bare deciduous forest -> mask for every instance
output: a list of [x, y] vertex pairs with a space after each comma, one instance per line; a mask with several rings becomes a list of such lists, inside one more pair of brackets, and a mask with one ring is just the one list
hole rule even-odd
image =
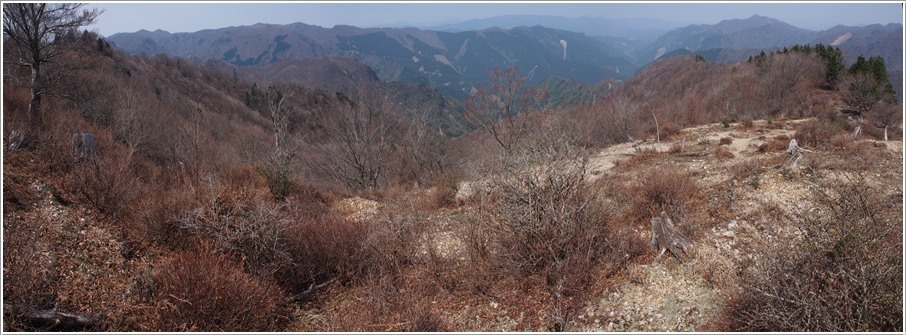
[[[588, 103], [551, 108], [542, 87], [530, 86], [515, 68], [490, 68], [487, 82], [465, 101], [462, 121], [471, 131], [454, 138], [431, 126], [428, 113], [398, 110], [400, 104], [379, 88], [363, 84], [348, 95], [292, 82], [264, 83], [186, 59], [160, 55], [129, 56], [80, 26], [104, 16], [52, 3], [46, 9], [72, 10], [53, 22], [67, 21], [53, 35], [26, 40], [10, 21], [30, 8], [4, 4], [3, 151], [3, 331], [565, 331], [903, 331], [902, 102], [896, 99], [880, 57], [861, 58], [847, 66], [838, 48], [802, 44], [735, 63], [715, 63], [690, 55], [657, 60]], [[791, 159], [791, 139], [802, 149]]]

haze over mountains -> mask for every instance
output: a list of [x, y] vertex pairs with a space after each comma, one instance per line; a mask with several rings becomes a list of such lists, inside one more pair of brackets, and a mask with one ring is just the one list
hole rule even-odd
[[[299, 23], [283, 25], [264, 24], [204, 30], [192, 33], [171, 33], [160, 30], [113, 34], [108, 40], [129, 53], [165, 54], [202, 60], [219, 59], [241, 67], [263, 67], [293, 59], [312, 57], [339, 56], [349, 57], [371, 68], [378, 79], [385, 82], [423, 83], [457, 99], [466, 98], [475, 86], [487, 80], [487, 71], [495, 67], [517, 66], [532, 86], [554, 77], [589, 85], [597, 83], [607, 78], [623, 80], [654, 60], [675, 55], [699, 54], [709, 61], [732, 62], [744, 60], [749, 56], [794, 45], [823, 43], [840, 47], [850, 63], [859, 55], [883, 57], [893, 78], [902, 73], [902, 24], [893, 24], [858, 27], [837, 26], [822, 32], [802, 29], [776, 19], [755, 15], [746, 19], [723, 20], [715, 24], [692, 25], [670, 30], [671, 23], [657, 20], [638, 20], [626, 21], [548, 16], [505, 16], [436, 27], [432, 30], [413, 28], [359, 28], [345, 25], [327, 28]], [[279, 71], [257, 70], [259, 79], [289, 79]], [[329, 73], [336, 75], [348, 72], [341, 70]], [[269, 77], [261, 77], [261, 73], [270, 73]]]

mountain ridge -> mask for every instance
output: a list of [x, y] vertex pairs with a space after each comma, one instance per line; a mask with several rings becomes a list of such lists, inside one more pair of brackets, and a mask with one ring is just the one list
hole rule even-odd
[[[838, 44], [849, 63], [859, 56], [882, 56], [892, 74], [902, 73], [902, 25], [894, 23], [884, 25], [850, 26], [838, 25], [820, 32], [804, 29], [767, 16], [754, 15], [747, 18], [721, 20], [714, 24], [689, 25], [669, 31], [652, 42], [609, 36], [594, 36], [588, 33], [534, 25], [507, 27], [493, 27], [464, 31], [439, 31], [413, 27], [399, 28], [362, 28], [340, 24], [329, 28], [298, 22], [284, 25], [259, 23], [253, 25], [201, 30], [193, 33], [171, 33], [161, 30], [114, 34], [108, 40], [128, 53], [164, 53], [180, 57], [223, 60], [236, 65], [258, 67], [298, 58], [339, 56], [351, 58], [371, 68], [381, 81], [427, 84], [459, 100], [465, 99], [475, 87], [487, 81], [487, 71], [496, 67], [518, 66], [533, 86], [553, 77], [577, 81], [587, 85], [598, 83], [606, 78], [624, 80], [651, 61], [668, 55], [701, 54], [709, 61], [736, 62], [763, 51], [777, 50], [797, 44]], [[557, 16], [514, 16], [501, 17], [519, 21], [537, 18], [559, 21]], [[573, 25], [579, 27], [595, 18], [577, 18]], [[472, 21], [489, 23], [491, 18]]]

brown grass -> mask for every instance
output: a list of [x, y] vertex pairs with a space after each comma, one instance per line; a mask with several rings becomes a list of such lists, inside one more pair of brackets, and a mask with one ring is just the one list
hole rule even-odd
[[292, 294], [303, 292], [313, 286], [336, 279], [342, 282], [348, 282], [364, 275], [370, 265], [365, 243], [371, 231], [367, 224], [349, 220], [324, 217], [301, 217], [289, 226], [282, 236], [286, 241], [286, 251], [291, 263], [276, 274], [277, 281]]
[[633, 199], [628, 209], [636, 222], [647, 223], [653, 216], [658, 216], [661, 211], [665, 211], [677, 223], [683, 222], [687, 219], [693, 217], [699, 206], [701, 193], [700, 188], [693, 178], [687, 173], [674, 167], [660, 166], [652, 169], [640, 176], [635, 182], [630, 185], [628, 192]]
[[714, 156], [718, 158], [725, 159], [730, 159], [735, 158], [735, 156], [730, 150], [723, 146], [717, 146], [713, 151]]
[[756, 159], [747, 159], [730, 167], [730, 174], [733, 179], [737, 181], [751, 186], [757, 189], [760, 185], [760, 175], [763, 169], [761, 163]]
[[680, 133], [683, 127], [675, 123], [669, 122], [660, 127], [660, 136], [662, 140], [669, 140], [674, 136]]
[[[669, 153], [664, 152], [660, 152], [655, 149], [645, 149], [639, 152], [638, 152], [625, 161], [618, 161], [616, 166], [621, 169], [626, 170], [643, 165], [648, 162], [652, 160], [660, 158], [665, 156]], [[674, 149], [671, 147], [671, 151]]]
[[177, 332], [194, 331], [218, 332], [229, 331], [279, 331], [288, 321], [286, 308], [283, 303], [283, 293], [278, 286], [265, 280], [253, 277], [243, 272], [242, 267], [224, 255], [215, 253], [211, 246], [203, 244], [195, 248], [177, 252], [155, 272], [154, 279], [156, 286], [154, 293], [157, 303], [159, 316], [150, 328], [158, 331]]
[[[48, 251], [49, 247], [43, 240], [43, 236], [49, 234], [47, 224], [37, 220], [10, 220], [4, 217], [3, 224], [3, 260], [4, 264], [3, 275], [3, 283], [4, 305], [14, 305], [18, 307], [46, 310], [52, 309], [57, 299], [56, 289], [60, 276], [54, 266], [54, 260]], [[21, 321], [17, 315], [9, 314], [4, 310], [3, 331], [38, 331], [42, 329], [33, 329], [28, 324]]]
[[902, 244], [901, 206], [885, 206], [882, 193], [865, 185], [863, 180], [856, 179], [835, 185], [826, 184], [816, 189], [815, 202], [819, 205], [815, 210], [799, 212], [789, 220], [804, 232], [802, 241], [786, 241], [764, 251], [772, 257], [762, 259], [759, 265], [747, 273], [744, 280], [749, 283], [740, 297], [733, 302], [731, 310], [733, 322], [731, 328], [735, 331], [833, 331], [840, 332], [881, 331], [902, 332]]
[[851, 126], [848, 125], [842, 114], [834, 111], [828, 111], [821, 114], [816, 118], [800, 124], [795, 127], [796, 133], [793, 137], [797, 139], [799, 145], [808, 148], [817, 148], [822, 149], [826, 147], [834, 136], [842, 134], [846, 134], [852, 131]]
[[767, 153], [782, 152], [786, 150], [788, 146], [790, 139], [787, 135], [779, 135], [758, 146], [758, 152], [763, 153]]

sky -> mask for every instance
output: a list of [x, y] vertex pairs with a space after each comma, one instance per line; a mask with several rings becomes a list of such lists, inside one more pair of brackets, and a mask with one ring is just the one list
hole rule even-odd
[[342, 24], [363, 27], [395, 27], [407, 25], [425, 27], [474, 19], [505, 15], [523, 15], [530, 14], [572, 17], [591, 16], [611, 19], [622, 18], [652, 18], [677, 23], [677, 27], [692, 24], [713, 24], [725, 19], [747, 18], [755, 14], [774, 18], [804, 29], [823, 30], [839, 24], [860, 26], [871, 24], [903, 23], [902, 3], [790, 3], [786, 2], [762, 3], [567, 3], [560, 2], [542, 3], [350, 3], [290, 3], [282, 2], [260, 3], [171, 3], [92, 3], [88, 5], [105, 10], [95, 25], [87, 27], [105, 36], [120, 32], [134, 32], [142, 29], [151, 30], [161, 29], [171, 32], [189, 32], [233, 26], [252, 25], [256, 23], [284, 24], [298, 22], [326, 27]]

